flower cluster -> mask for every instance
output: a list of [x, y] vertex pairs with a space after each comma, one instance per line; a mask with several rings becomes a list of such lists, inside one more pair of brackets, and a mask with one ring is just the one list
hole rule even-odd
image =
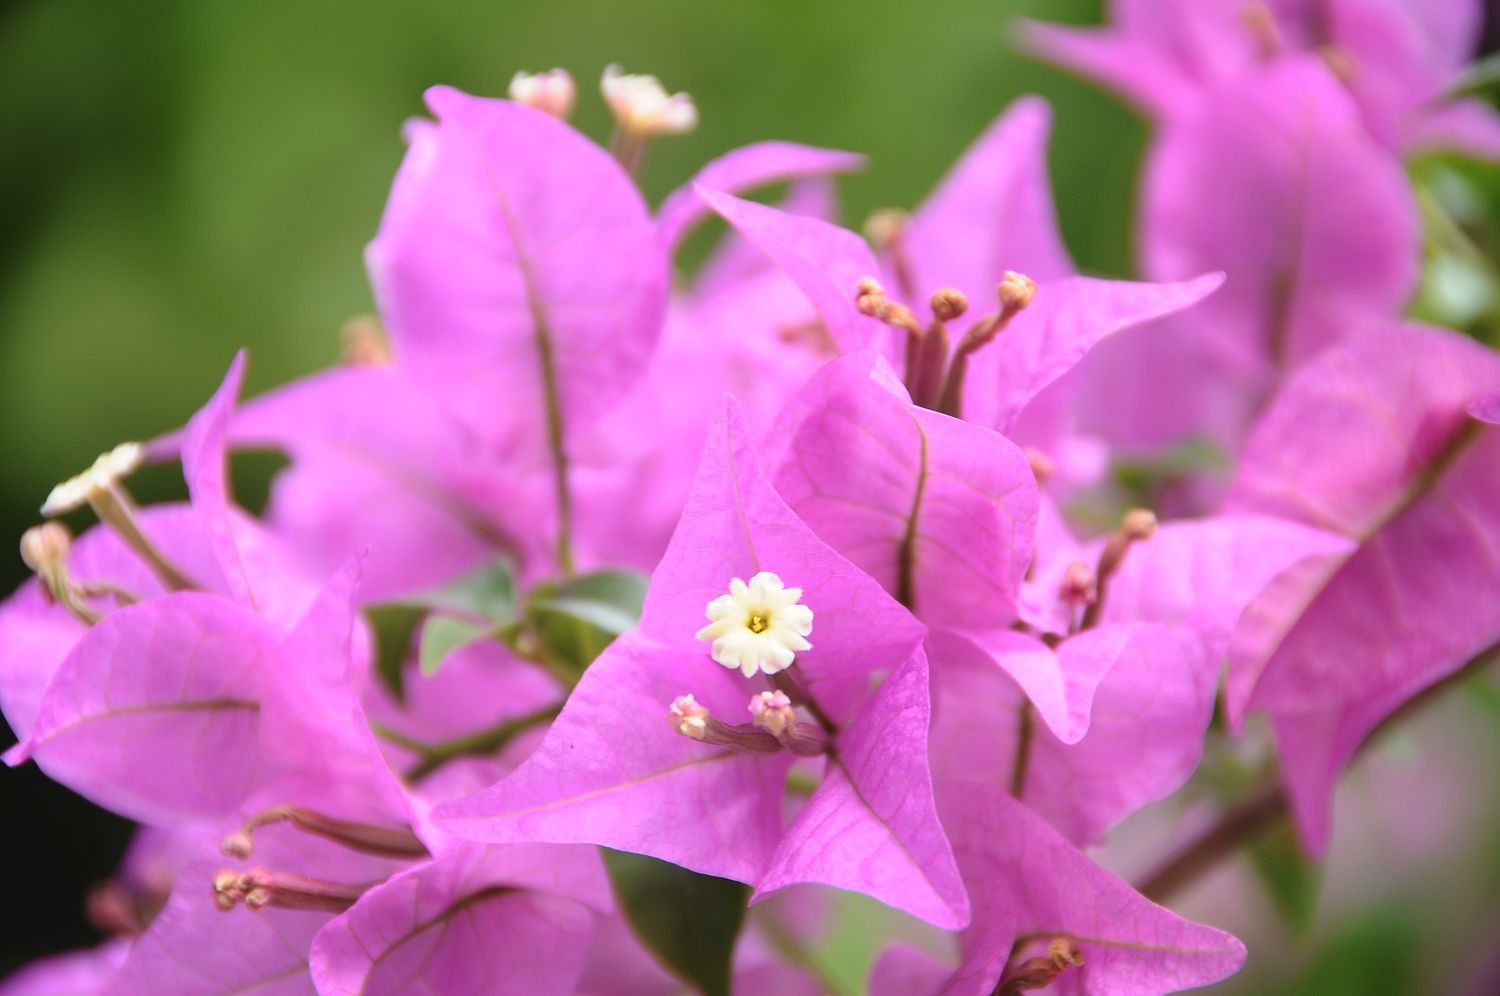
[[[1455, 332], [1403, 322], [1420, 250], [1402, 151], [1443, 143], [1500, 156], [1500, 126], [1481, 104], [1437, 99], [1474, 37], [1467, 5], [1275, 3], [1117, 1], [1118, 26], [1092, 31], [1029, 27], [1028, 45], [1117, 86], [1158, 118], [1143, 184], [1142, 283], [1079, 276], [1057, 232], [1047, 179], [1048, 106], [1031, 97], [1008, 108], [914, 212], [882, 212], [863, 238], [832, 221], [831, 180], [859, 156], [782, 142], [755, 143], [717, 158], [652, 211], [631, 179], [652, 141], [696, 126], [693, 100], [610, 66], [601, 89], [617, 126], [607, 150], [567, 124], [578, 94], [565, 70], [515, 76], [506, 101], [432, 88], [367, 257], [380, 317], [349, 324], [344, 365], [240, 403], [244, 356], [183, 430], [113, 450], [50, 495], [21, 552], [36, 577], [0, 607], [0, 707], [21, 741], [6, 754], [143, 826], [124, 867], [89, 903], [110, 941], [24, 970], [5, 992], [512, 992], [829, 991], [810, 954], [835, 889], [861, 893], [935, 928], [885, 950], [869, 983], [887, 993], [1158, 993], [1220, 981], [1245, 960], [1238, 939], [1157, 905], [1183, 877], [1175, 861], [1135, 887], [1088, 855], [1122, 819], [1184, 786], [1213, 743], [1260, 737], [1268, 715], [1280, 761], [1256, 787], [1264, 822], [1289, 816], [1310, 854], [1327, 847], [1332, 785], [1371, 733], [1417, 695], [1497, 652], [1500, 575], [1500, 355]], [[1235, 469], [1180, 468], [1142, 491], [1153, 511], [1119, 500], [1108, 469], [1207, 436]], [[289, 459], [260, 518], [234, 504], [228, 454], [271, 447]], [[139, 465], [180, 460], [189, 501], [141, 508], [126, 487]], [[720, 247], [691, 279], [672, 273], [684, 235], [713, 215], [729, 225]], [[58, 517], [87, 507], [99, 521], [75, 539]], [[776, 207], [738, 196], [774, 182], [787, 185]]]

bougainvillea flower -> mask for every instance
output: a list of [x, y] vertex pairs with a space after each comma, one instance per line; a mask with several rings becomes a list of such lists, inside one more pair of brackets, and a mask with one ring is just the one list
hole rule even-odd
[[[817, 539], [778, 497], [761, 471], [737, 406], [730, 400], [710, 427], [700, 471], [677, 532], [651, 582], [640, 630], [619, 640], [590, 666], [536, 754], [510, 777], [485, 792], [438, 808], [437, 817], [456, 833], [491, 841], [589, 842], [653, 855], [695, 870], [754, 884], [760, 897], [797, 882], [819, 882], [866, 893], [941, 925], [955, 927], [967, 920], [967, 905], [932, 806], [926, 756], [928, 679], [920, 625], [872, 580]], [[812, 647], [782, 674], [793, 678], [773, 691], [713, 662], [698, 634], [709, 602], [763, 570], [802, 590], [799, 602], [813, 611]], [[787, 771], [797, 756], [827, 756], [823, 781], [788, 827], [782, 817]], [[798, 719], [794, 707], [804, 705], [816, 724]], [[890, 673], [872, 696], [870, 676]]]
[[1140, 335], [1101, 345], [1097, 362], [1080, 371], [1072, 415], [1082, 429], [1134, 450], [1205, 438], [1234, 453], [1276, 379], [1333, 342], [1382, 325], [1398, 314], [1417, 284], [1419, 268], [1419, 227], [1415, 199], [1403, 170], [1363, 129], [1355, 104], [1327, 68], [1313, 60], [1283, 60], [1268, 70], [1218, 83], [1210, 99], [1166, 120], [1147, 157], [1139, 238], [1143, 271], [1151, 279], [1171, 281], [1213, 268], [1228, 271], [1227, 285], [1203, 304]]
[[191, 504], [136, 508], [116, 482], [110, 501], [114, 522], [89, 529], [74, 544], [60, 525], [49, 524], [32, 531], [21, 546], [40, 578], [22, 586], [0, 609], [0, 704], [13, 731], [23, 740], [29, 736], [49, 681], [93, 624], [124, 606], [148, 603], [160, 595], [191, 586], [238, 602], [276, 625], [289, 626], [300, 616], [316, 589], [288, 549], [230, 503], [226, 483], [222, 425], [238, 391], [244, 364], [243, 355], [235, 359], [221, 385], [183, 434], [160, 440], [147, 449], [159, 459], [182, 447]]
[[1128, 885], [1091, 861], [1022, 804], [988, 785], [951, 785], [943, 788], [942, 810], [966, 884], [974, 898], [974, 923], [961, 935], [962, 962], [954, 970], [910, 949], [893, 948], [875, 966], [870, 989], [876, 994], [986, 994], [1052, 986], [1049, 991], [1077, 994], [1159, 994], [1211, 984], [1236, 972], [1245, 959], [1245, 947], [1231, 934], [1186, 920], [1144, 898]]
[[793, 180], [861, 169], [866, 161], [859, 154], [778, 141], [764, 141], [738, 148], [705, 164], [686, 185], [671, 193], [656, 212], [661, 237], [669, 252], [675, 248], [690, 229], [708, 214], [709, 210], [694, 188], [700, 185], [709, 189], [734, 194], [780, 181]]
[[438, 122], [414, 122], [408, 129], [409, 150], [395, 182], [379, 232], [367, 251], [372, 282], [398, 361], [478, 431], [534, 456], [547, 454], [550, 436], [565, 439], [620, 399], [649, 362], [666, 304], [666, 260], [647, 208], [628, 175], [605, 151], [550, 115], [512, 102], [471, 97], [450, 88], [434, 87], [425, 96]]
[[1495, 500], [1500, 434], [1468, 411], [1500, 382], [1500, 356], [1466, 337], [1442, 330], [1404, 326], [1329, 351], [1292, 380], [1251, 437], [1231, 499], [1231, 507], [1292, 517], [1351, 538], [1359, 548], [1272, 588], [1270, 608], [1249, 613], [1235, 636], [1227, 701], [1230, 720], [1238, 723], [1248, 710], [1265, 709], [1274, 720], [1284, 782], [1306, 845], [1319, 853], [1328, 843], [1330, 794], [1340, 771], [1373, 728], [1409, 698], [1500, 644], [1500, 603], [1474, 595], [1500, 586], [1500, 505]]
[[[570, 467], [575, 487], [580, 562], [627, 564], [648, 572], [657, 565], [676, 524], [693, 479], [705, 429], [725, 393], [734, 394], [756, 439], [768, 430], [785, 401], [835, 350], [804, 296], [760, 253], [732, 234], [722, 242], [687, 291], [674, 298], [662, 339], [647, 375], [609, 417], [591, 428], [574, 446]], [[783, 210], [798, 215], [828, 217], [833, 207], [828, 181], [816, 176], [797, 181], [782, 203]], [[619, 529], [618, 508], [632, 508], [632, 529]]]
[[1201, 100], [1218, 83], [1239, 79], [1292, 59], [1315, 57], [1325, 62], [1358, 105], [1366, 129], [1387, 144], [1408, 149], [1453, 148], [1493, 158], [1500, 155], [1500, 118], [1478, 99], [1449, 99], [1446, 92], [1477, 49], [1481, 27], [1481, 5], [1465, 0], [1282, 0], [1248, 3], [1235, 0], [1113, 0], [1111, 27], [1101, 29], [1029, 24], [1024, 36], [1028, 48], [1113, 88], [1154, 115], [1168, 116]]
[[393, 364], [369, 364], [323, 372], [256, 398], [241, 407], [230, 428], [236, 447], [281, 449], [293, 462], [276, 477], [266, 514], [268, 523], [316, 569], [331, 572], [355, 550], [370, 550], [362, 596], [374, 601], [432, 587], [500, 554], [509, 555], [523, 575], [551, 567], [547, 543], [556, 515], [549, 477], [507, 464], [479, 434], [444, 411], [436, 399]]
[[511, 992], [562, 993], [571, 991], [584, 970], [584, 959], [561, 954], [586, 950], [595, 921], [591, 908], [605, 913], [613, 909], [607, 882], [595, 855], [576, 853], [587, 849], [544, 845], [497, 847], [468, 844], [397, 874], [366, 892], [352, 907], [322, 928], [311, 943], [311, 976], [324, 996], [425, 991], [448, 994]]
[[[937, 722], [931, 739], [935, 778], [986, 782], [1013, 792], [1077, 845], [1088, 845], [1137, 808], [1178, 788], [1198, 764], [1230, 635], [1245, 605], [1290, 566], [1348, 546], [1344, 538], [1292, 522], [1261, 516], [1234, 516], [1163, 524], [1132, 544], [1101, 583], [1092, 565], [1103, 563], [1105, 541], [1077, 546], [1058, 524], [1049, 525], [1026, 589], [1025, 617], [1032, 630], [979, 639], [973, 633], [935, 632], [931, 637]], [[1100, 611], [1080, 629], [1080, 610], [1103, 601]], [[1080, 585], [1071, 575], [1081, 567], [1089, 579]], [[1031, 723], [1023, 710], [1033, 708], [1043, 724]]]
[[[1045, 146], [1049, 123], [1045, 105], [1030, 99], [1013, 107], [965, 154], [929, 200], [888, 236], [884, 259], [878, 259], [858, 236], [818, 219], [794, 217], [702, 187], [699, 194], [740, 233], [763, 250], [807, 295], [833, 340], [844, 353], [876, 345], [901, 374], [917, 403], [1008, 432], [1029, 403], [1107, 336], [1191, 305], [1214, 290], [1223, 278], [1213, 275], [1174, 285], [1135, 284], [1076, 277], [1058, 238], [1046, 179]], [[971, 308], [979, 319], [963, 337], [945, 328]], [[920, 341], [933, 353], [925, 380], [916, 369]], [[945, 310], [926, 335], [918, 318], [932, 306]], [[859, 303], [870, 287], [872, 279], [881, 304]], [[990, 316], [998, 294], [1001, 310]], [[1016, 286], [1030, 288], [1010, 298]]]

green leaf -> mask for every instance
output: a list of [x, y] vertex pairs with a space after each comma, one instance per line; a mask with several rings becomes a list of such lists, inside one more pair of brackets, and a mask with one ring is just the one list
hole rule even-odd
[[409, 600], [436, 609], [445, 609], [471, 613], [502, 624], [511, 619], [515, 611], [516, 593], [514, 573], [508, 560], [502, 558], [490, 562], [449, 583]]
[[730, 880], [703, 875], [652, 857], [600, 848], [616, 897], [635, 935], [670, 971], [708, 996], [729, 996], [732, 954], [744, 918], [750, 887]]
[[427, 607], [400, 603], [385, 603], [366, 607], [365, 614], [370, 624], [375, 644], [377, 674], [399, 701], [404, 698], [403, 668], [410, 651], [416, 629], [428, 611]]
[[539, 651], [554, 671], [577, 677], [619, 634], [637, 625], [648, 581], [644, 576], [628, 571], [601, 571], [538, 587], [529, 600], [528, 616], [539, 644]]
[[1317, 909], [1322, 879], [1322, 865], [1304, 853], [1289, 822], [1284, 819], [1246, 848], [1252, 867], [1278, 912], [1304, 934], [1310, 930]]
[[[377, 672], [398, 700], [404, 698], [403, 671], [417, 628], [431, 611], [440, 610], [476, 615], [502, 626], [513, 621], [516, 607], [515, 575], [507, 558], [497, 558], [447, 584], [397, 600], [368, 607], [366, 611], [376, 643]], [[450, 642], [439, 654], [440, 641], [428, 649], [427, 640], [451, 640], [456, 632], [453, 626], [445, 624], [429, 637], [430, 626], [424, 629], [419, 657], [425, 674], [430, 675], [444, 656], [458, 645]]]
[[429, 677], [436, 672], [448, 655], [459, 648], [484, 638], [489, 634], [490, 629], [462, 618], [444, 615], [431, 615], [423, 628], [419, 648], [419, 660], [423, 675]]

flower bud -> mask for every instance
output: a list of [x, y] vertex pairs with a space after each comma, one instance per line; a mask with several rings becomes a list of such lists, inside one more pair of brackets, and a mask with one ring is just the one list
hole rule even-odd
[[576, 98], [576, 88], [571, 75], [564, 69], [554, 68], [548, 71], [534, 74], [516, 72], [509, 85], [508, 94], [511, 100], [535, 108], [560, 119], [568, 119], [573, 109]]
[[1013, 271], [1005, 271], [1002, 281], [997, 287], [997, 294], [1001, 307], [1002, 320], [1007, 319], [1015, 313], [1029, 306], [1035, 298], [1037, 287], [1036, 282], [1023, 274]]
[[1044, 452], [1033, 447], [1025, 447], [1024, 454], [1039, 486], [1045, 485], [1050, 479], [1055, 471], [1055, 464], [1051, 457]]
[[751, 698], [748, 708], [753, 718], [753, 724], [780, 738], [789, 726], [795, 723], [795, 711], [788, 696], [780, 690], [760, 692]]
[[1158, 521], [1154, 513], [1146, 509], [1132, 509], [1126, 515], [1123, 522], [1123, 532], [1133, 543], [1147, 540], [1153, 537], [1157, 531]]
[[1087, 563], [1078, 560], [1067, 567], [1060, 584], [1059, 596], [1062, 601], [1075, 605], [1089, 605], [1098, 600], [1097, 579], [1094, 571]]
[[617, 64], [605, 68], [601, 82], [603, 96], [622, 131], [641, 136], [688, 133], [698, 124], [697, 108], [687, 93], [668, 94], [656, 76], [640, 74], [625, 74]]
[[71, 545], [71, 534], [62, 524], [50, 522], [29, 529], [23, 534], [20, 545], [21, 558], [28, 568], [39, 574], [46, 574], [65, 564]]
[[941, 322], [952, 321], [962, 316], [967, 310], [969, 304], [967, 297], [955, 288], [945, 287], [937, 291], [931, 298], [930, 305], [934, 317]]
[[709, 710], [696, 702], [692, 694], [684, 694], [670, 704], [668, 720], [680, 734], [701, 741], [706, 737], [707, 723], [710, 718]]

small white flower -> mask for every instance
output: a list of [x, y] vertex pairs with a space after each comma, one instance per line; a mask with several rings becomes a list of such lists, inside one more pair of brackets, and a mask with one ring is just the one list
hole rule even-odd
[[619, 65], [610, 65], [604, 70], [600, 90], [622, 130], [642, 135], [681, 134], [692, 131], [698, 123], [698, 114], [691, 97], [687, 93], [668, 94], [658, 79], [651, 75], [625, 74]]
[[725, 667], [738, 668], [747, 679], [759, 670], [770, 676], [792, 665], [796, 653], [811, 650], [811, 645], [806, 638], [812, 631], [813, 611], [800, 603], [802, 588], [787, 588], [775, 573], [762, 571], [746, 582], [736, 577], [730, 582], [729, 593], [713, 599], [706, 607], [706, 616], [711, 622], [696, 634], [698, 640], [712, 640], [712, 659]]
[[144, 457], [144, 449], [139, 443], [127, 442], [98, 457], [91, 467], [82, 473], [53, 487], [41, 509], [41, 514], [48, 518], [67, 513], [89, 502], [94, 494], [105, 491], [140, 466]]
[[570, 74], [565, 69], [555, 68], [549, 71], [533, 74], [518, 71], [509, 83], [508, 94], [511, 100], [534, 108], [564, 120], [571, 114], [576, 98], [575, 84]]

